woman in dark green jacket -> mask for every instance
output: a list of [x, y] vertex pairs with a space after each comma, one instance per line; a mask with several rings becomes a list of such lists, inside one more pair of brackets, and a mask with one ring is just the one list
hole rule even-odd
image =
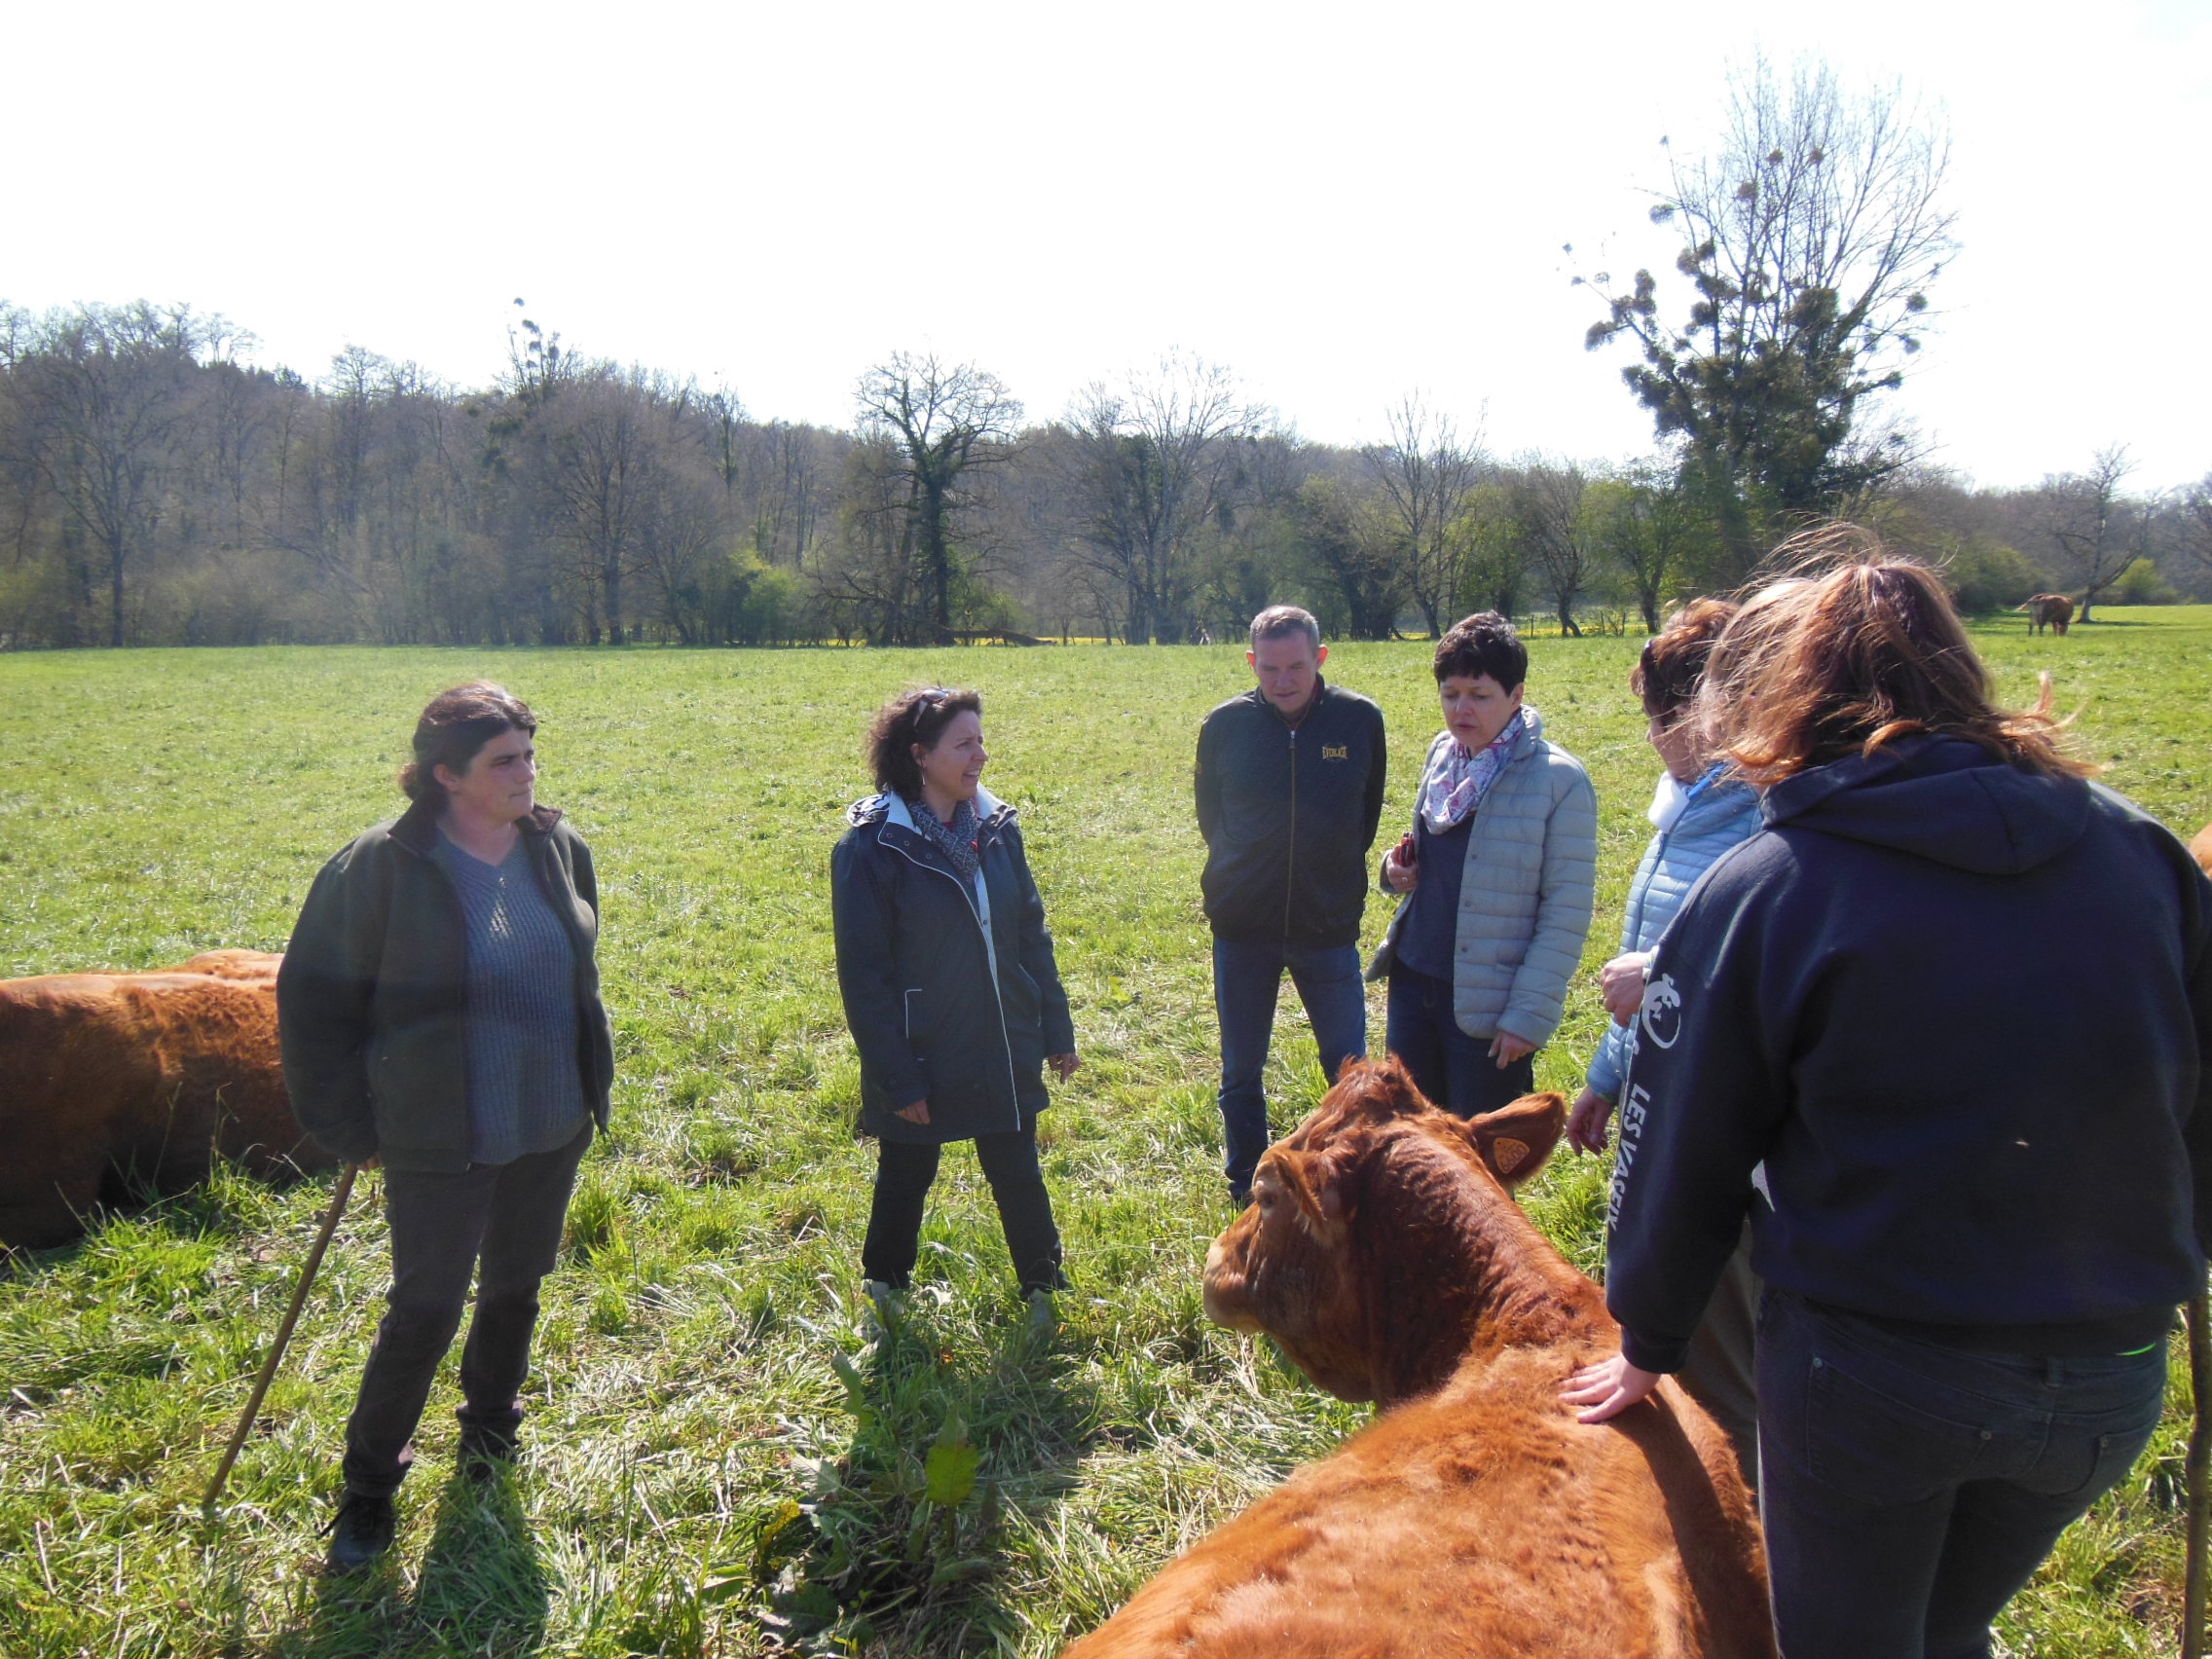
[[1049, 1100], [1042, 1073], [1049, 1065], [1064, 1082], [1078, 1067], [1070, 1012], [1014, 809], [979, 787], [985, 761], [977, 693], [935, 688], [903, 694], [878, 713], [870, 732], [870, 756], [880, 793], [855, 804], [832, 857], [831, 887], [839, 984], [862, 1065], [862, 1129], [882, 1142], [863, 1266], [869, 1291], [879, 1305], [906, 1288], [916, 1260], [924, 1204], [944, 1142], [973, 1139], [998, 1205], [1019, 1286], [1042, 1317], [1062, 1283], [1060, 1242], [1036, 1156], [1036, 1119]]
[[393, 1262], [393, 1282], [348, 1429], [344, 1491], [329, 1558], [335, 1568], [354, 1570], [379, 1557], [394, 1537], [393, 1495], [414, 1456], [411, 1442], [439, 1361], [458, 1331], [473, 1272], [477, 1306], [461, 1362], [461, 1465], [481, 1477], [513, 1456], [540, 1280], [554, 1265], [577, 1164], [608, 1110], [613, 1045], [596, 973], [597, 889], [590, 850], [558, 812], [535, 804], [535, 715], [499, 686], [477, 682], [443, 693], [422, 715], [400, 784], [412, 802], [405, 814], [363, 834], [325, 865], [307, 898], [277, 977], [279, 1032], [287, 1086], [302, 1124], [350, 1162], [382, 1161]]

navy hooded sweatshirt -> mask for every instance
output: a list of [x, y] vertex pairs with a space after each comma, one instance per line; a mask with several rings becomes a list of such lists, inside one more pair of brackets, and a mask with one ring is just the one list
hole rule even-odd
[[[1755, 1270], [1773, 1286], [1959, 1346], [2055, 1355], [2123, 1352], [2160, 1338], [2176, 1306], [2204, 1284], [2203, 1241], [2212, 1212], [2212, 1111], [2203, 1057], [2212, 1039], [2212, 887], [2174, 835], [2109, 790], [2013, 767], [1962, 739], [1919, 737], [1802, 773], [1766, 792], [1764, 830], [1720, 858], [1687, 900], [1655, 954], [1621, 1103], [1621, 1143], [1611, 1198], [1607, 1296], [1632, 1365], [1676, 1371], [1751, 1207]], [[1763, 1160], [1772, 1205], [1751, 1203], [1751, 1175]]]

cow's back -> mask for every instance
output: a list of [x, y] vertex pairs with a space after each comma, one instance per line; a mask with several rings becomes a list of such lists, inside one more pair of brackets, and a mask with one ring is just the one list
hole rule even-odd
[[172, 1193], [205, 1178], [213, 1152], [240, 1159], [259, 1173], [328, 1165], [328, 1156], [303, 1136], [291, 1112], [278, 1059], [274, 978], [247, 961], [233, 961], [227, 977], [182, 972], [52, 976], [0, 982], [0, 1241], [32, 1246], [63, 1241], [79, 1233], [83, 1214], [125, 1182]]
[[1524, 1347], [1428, 1397], [1394, 1408], [1326, 1459], [1310, 1465], [1168, 1567], [1108, 1623], [1069, 1650], [1068, 1659], [1253, 1654], [1421, 1659], [1443, 1654], [1542, 1653], [1564, 1659], [1772, 1656], [1763, 1565], [1753, 1509], [1724, 1436], [1671, 1382], [1648, 1406], [1611, 1424], [1580, 1425], [1558, 1396], [1566, 1376], [1598, 1353]]

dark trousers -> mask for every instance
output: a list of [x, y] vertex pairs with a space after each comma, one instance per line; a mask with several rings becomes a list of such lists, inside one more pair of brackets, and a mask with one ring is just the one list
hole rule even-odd
[[1756, 1366], [1756, 1338], [1761, 1283], [1751, 1266], [1751, 1233], [1748, 1222], [1696, 1328], [1678, 1379], [1687, 1392], [1729, 1436], [1734, 1445], [1745, 1482], [1755, 1490], [1758, 1482]]
[[344, 1477], [351, 1489], [387, 1494], [398, 1487], [414, 1457], [411, 1442], [440, 1362], [459, 1329], [473, 1272], [478, 1279], [476, 1304], [461, 1365], [462, 1438], [492, 1453], [511, 1450], [522, 1417], [518, 1399], [537, 1313], [539, 1282], [555, 1264], [577, 1166], [593, 1136], [589, 1122], [568, 1146], [496, 1165], [473, 1164], [461, 1174], [385, 1171], [386, 1203], [392, 1254], [393, 1281], [348, 1428]]
[[1404, 1064], [1419, 1091], [1433, 1103], [1465, 1120], [1502, 1107], [1534, 1090], [1533, 1054], [1500, 1068], [1488, 1051], [1491, 1039], [1468, 1036], [1458, 1025], [1453, 1012], [1453, 988], [1448, 980], [1395, 966], [1388, 975], [1386, 1049]]
[[1991, 1621], [2042, 1562], [2064, 1529], [2129, 1469], [2159, 1420], [2166, 1345], [2136, 1355], [2066, 1359], [1969, 1351], [1913, 1340], [1855, 1316], [1768, 1287], [1762, 1306], [1757, 1362], [1762, 1502], [1778, 1633], [1786, 1659], [1986, 1659]]
[[[1019, 1288], [1023, 1293], [1063, 1288], [1061, 1243], [1039, 1163], [1033, 1116], [1020, 1130], [975, 1136], [977, 1154], [995, 1199]], [[940, 1168], [940, 1145], [880, 1140], [879, 1163], [863, 1253], [864, 1275], [902, 1290], [908, 1286], [917, 1258], [926, 1198]]]
[[1233, 1195], [1247, 1193], [1257, 1162], [1272, 1139], [1263, 1081], [1282, 976], [1287, 969], [1310, 1021], [1325, 1081], [1333, 1084], [1346, 1059], [1366, 1055], [1365, 995], [1357, 945], [1305, 946], [1280, 942], [1251, 943], [1215, 938], [1213, 943], [1215, 993], [1221, 1036], [1222, 1069], [1218, 1101], [1224, 1124], [1226, 1150], [1224, 1171]]

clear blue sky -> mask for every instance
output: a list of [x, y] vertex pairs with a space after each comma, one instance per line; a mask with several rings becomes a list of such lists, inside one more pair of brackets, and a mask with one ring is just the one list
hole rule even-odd
[[42, 5], [13, 17], [0, 136], [18, 161], [0, 218], [0, 297], [36, 308], [86, 299], [187, 300], [256, 331], [260, 357], [314, 375], [350, 342], [479, 385], [500, 368], [514, 296], [575, 348], [728, 384], [756, 414], [846, 424], [857, 374], [892, 349], [930, 348], [993, 369], [1043, 418], [1082, 387], [1176, 347], [1230, 365], [1309, 437], [1354, 442], [1380, 435], [1383, 408], [1412, 388], [1484, 427], [1492, 447], [1621, 460], [1649, 449], [1649, 426], [1617, 381], [1620, 354], [1582, 351], [1592, 298], [1569, 285], [1564, 242], [1618, 271], [1672, 258], [1639, 192], [1660, 180], [1662, 133], [1687, 153], [1714, 133], [1730, 62], [1822, 52], [1851, 80], [1895, 76], [1948, 117], [1963, 253], [1935, 291], [1940, 325], [1899, 401], [1953, 465], [1983, 484], [2028, 483], [2128, 442], [2140, 488], [2179, 484], [2212, 470], [2211, 347], [2179, 312], [2212, 259], [2201, 177], [2212, 122], [2212, 6], [1864, 0], [1844, 8], [1706, 0], [1553, 8], [1538, 18], [1488, 4], [893, 5], [173, 5], [128, 3], [97, 13]]

